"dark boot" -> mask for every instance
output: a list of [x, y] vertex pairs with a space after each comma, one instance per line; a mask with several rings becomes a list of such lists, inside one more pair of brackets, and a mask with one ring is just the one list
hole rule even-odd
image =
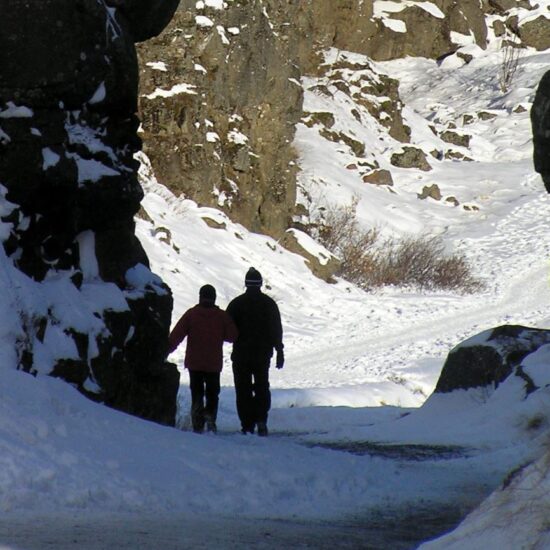
[[209, 432], [213, 433], [217, 433], [217, 427], [215, 419], [211, 416], [209, 415], [205, 415], [206, 426], [206, 430]]

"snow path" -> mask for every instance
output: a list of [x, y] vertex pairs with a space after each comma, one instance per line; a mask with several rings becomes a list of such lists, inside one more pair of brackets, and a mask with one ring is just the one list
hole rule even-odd
[[461, 513], [458, 509], [438, 510], [417, 508], [414, 512], [403, 510], [400, 515], [392, 516], [381, 514], [351, 521], [313, 521], [249, 520], [237, 517], [218, 517], [214, 520], [200, 516], [176, 516], [172, 518], [151, 516], [144, 518], [117, 516], [42, 518], [34, 518], [31, 524], [24, 520], [13, 519], [8, 522], [0, 520], [0, 539], [10, 547], [0, 545], [0, 550], [43, 550], [48, 547], [57, 550], [73, 550], [77, 547], [89, 550], [135, 550], [139, 548], [170, 550], [179, 550], [183, 548], [206, 549], [260, 549], [264, 550], [285, 548], [327, 550], [338, 548], [356, 550], [363, 548], [371, 550], [402, 550], [409, 549], [422, 541], [456, 525]]

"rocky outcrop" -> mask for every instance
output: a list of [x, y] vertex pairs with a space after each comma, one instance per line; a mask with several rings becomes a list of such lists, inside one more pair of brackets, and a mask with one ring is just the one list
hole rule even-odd
[[[378, 61], [394, 59], [406, 56], [422, 56], [435, 59], [458, 49], [459, 45], [453, 42], [453, 33], [472, 36], [475, 43], [481, 47], [486, 46], [487, 32], [482, 3], [476, 0], [463, 0], [459, 3], [454, 0], [436, 0], [430, 3], [396, 2], [387, 5], [359, 0], [310, 0], [305, 2], [283, 3], [286, 14], [286, 24], [292, 25], [297, 31], [292, 38], [299, 42], [295, 48], [299, 53], [300, 64], [308, 74], [314, 69], [315, 51], [332, 48], [364, 54]], [[276, 6], [282, 2], [270, 1], [270, 13], [276, 13]], [[274, 16], [279, 22], [281, 16]]]
[[[365, 154], [364, 145], [350, 135], [331, 129], [330, 121], [321, 121], [317, 113], [302, 113], [302, 91], [299, 80], [303, 75], [326, 76], [328, 88], [336, 86], [366, 108], [396, 140], [407, 143], [411, 133], [403, 123], [397, 82], [382, 74], [371, 80], [366, 67], [352, 67], [353, 63], [325, 63], [323, 52], [331, 48], [365, 54], [377, 60], [391, 59], [407, 55], [418, 55], [437, 58], [457, 49], [452, 39], [455, 32], [470, 36], [484, 48], [487, 34], [482, 8], [477, 0], [466, 0], [459, 5], [452, 0], [438, 0], [433, 3], [404, 3], [402, 9], [384, 12], [384, 6], [358, 0], [309, 0], [302, 2], [255, 0], [245, 3], [183, 0], [171, 25], [162, 36], [140, 46], [141, 80], [140, 108], [142, 115], [145, 150], [159, 179], [177, 193], [183, 193], [201, 204], [218, 207], [250, 229], [282, 239], [295, 214], [297, 165], [292, 143], [297, 122], [324, 124], [325, 138], [344, 143], [360, 158]], [[358, 76], [353, 83], [346, 74], [351, 71]], [[350, 92], [350, 84], [359, 88]], [[414, 33], [401, 31], [414, 28]]]
[[533, 139], [533, 154], [535, 170], [540, 173], [547, 191], [550, 192], [550, 70], [542, 78], [538, 86], [530, 114], [532, 127]]
[[534, 14], [529, 13], [540, 6], [535, 0], [488, 0], [485, 7], [486, 13], [492, 15], [492, 28], [496, 36], [505, 38], [509, 46], [521, 48], [530, 47], [540, 51], [550, 48], [549, 34], [550, 28], [550, 18], [539, 11]]
[[453, 41], [453, 33], [472, 37], [474, 42], [484, 49], [486, 45], [487, 33], [482, 3], [474, 0], [469, 0], [458, 2], [451, 0], [436, 0], [430, 3], [402, 3], [401, 9], [396, 2], [386, 6], [380, 2], [379, 11], [375, 12], [376, 31], [371, 34], [363, 44], [362, 52], [377, 60], [389, 60], [409, 56], [421, 56], [431, 58], [438, 58], [458, 50], [460, 46]]
[[302, 90], [299, 83], [300, 71], [292, 62], [285, 38], [277, 34], [262, 2], [236, 3], [222, 10], [206, 5], [197, 11], [194, 3], [184, 2], [164, 36], [145, 45], [140, 49], [142, 72], [141, 108], [146, 152], [160, 180], [168, 184], [173, 191], [183, 193], [202, 204], [220, 207], [249, 229], [280, 237], [288, 228], [295, 201], [295, 154], [291, 145], [296, 125], [302, 114]]
[[391, 164], [397, 167], [404, 168], [416, 168], [425, 171], [430, 171], [432, 168], [427, 159], [426, 153], [422, 150], [416, 147], [404, 146], [402, 150], [394, 153], [391, 157]]
[[42, 0], [38, 2], [8, 0], [9, 9], [3, 9], [0, 50], [0, 182], [2, 189], [2, 242], [7, 255], [18, 269], [39, 283], [57, 278], [70, 278], [76, 293], [71, 293], [72, 307], [91, 302], [94, 319], [82, 324], [94, 328], [92, 333], [84, 332], [50, 307], [44, 317], [27, 320], [25, 340], [19, 346], [20, 367], [30, 372], [44, 372], [43, 352], [54, 332], [66, 342], [68, 357], [55, 357], [50, 373], [68, 380], [85, 393], [112, 406], [162, 423], [174, 423], [178, 373], [174, 366], [165, 362], [172, 301], [169, 289], [149, 271], [147, 258], [134, 233], [133, 215], [138, 211], [142, 195], [133, 154], [139, 150], [137, 107], [138, 70], [134, 42], [152, 37], [168, 23], [179, 0], [155, 0], [148, 2], [109, 0]]
[[449, 353], [435, 389], [435, 393], [446, 393], [461, 389], [466, 389], [481, 387], [489, 387], [494, 388], [512, 374], [524, 379], [527, 393], [534, 390], [534, 382], [529, 379], [521, 367], [523, 359], [534, 352], [542, 346], [550, 343], [550, 330], [531, 328], [513, 325], [504, 325], [484, 332], [473, 337], [460, 344]]

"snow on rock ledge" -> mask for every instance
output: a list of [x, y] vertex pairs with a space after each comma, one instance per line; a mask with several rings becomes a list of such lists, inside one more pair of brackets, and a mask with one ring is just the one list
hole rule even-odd
[[458, 345], [449, 353], [436, 387], [435, 393], [447, 393], [462, 389], [465, 390], [478, 387], [495, 388], [511, 374], [525, 379], [527, 393], [539, 388], [521, 367], [523, 359], [528, 357], [542, 346], [550, 343], [550, 330], [511, 325], [504, 325], [481, 333]]

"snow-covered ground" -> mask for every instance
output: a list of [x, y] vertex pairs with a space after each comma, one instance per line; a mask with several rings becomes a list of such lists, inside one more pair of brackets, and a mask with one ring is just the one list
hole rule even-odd
[[[524, 55], [512, 91], [501, 95], [497, 86], [498, 52], [488, 51], [461, 68], [438, 66], [432, 61], [411, 59], [376, 65], [399, 81], [414, 144], [429, 151], [443, 144], [428, 128], [428, 122], [460, 124], [464, 114], [488, 111], [496, 115], [492, 120], [477, 119], [462, 129], [473, 136], [467, 154], [474, 162], [432, 161], [433, 171], [394, 170], [395, 194], [382, 187], [366, 186], [345, 168], [352, 159], [345, 147], [322, 140], [314, 128], [300, 127], [296, 143], [301, 153], [301, 186], [314, 195], [322, 175], [323, 196], [343, 203], [358, 196], [358, 212], [366, 225], [373, 210], [389, 232], [441, 234], [448, 246], [465, 252], [485, 286], [479, 293], [468, 295], [389, 288], [366, 294], [343, 281], [330, 285], [312, 276], [301, 257], [287, 252], [273, 239], [250, 233], [217, 211], [174, 196], [143, 168], [146, 196], [143, 205], [151, 220], [137, 219], [137, 231], [155, 270], [172, 288], [175, 300], [174, 320], [197, 301], [199, 287], [208, 282], [216, 287], [221, 307], [243, 290], [244, 273], [252, 264], [264, 274], [265, 290], [279, 302], [284, 322], [286, 361], [285, 369], [272, 372], [273, 408], [268, 439], [239, 435], [229, 363], [223, 373], [218, 435], [201, 435], [149, 423], [92, 403], [63, 382], [43, 376], [34, 377], [2, 366], [0, 389], [0, 542], [15, 548], [43, 548], [53, 540], [56, 548], [68, 548], [76, 541], [86, 548], [144, 547], [183, 548], [191, 544], [200, 547], [280, 547], [294, 543], [329, 548], [354, 526], [367, 547], [389, 547], [364, 525], [389, 510], [402, 518], [404, 509], [433, 512], [453, 508], [453, 522], [477, 506], [516, 467], [539, 458], [548, 444], [549, 392], [522, 401], [517, 381], [510, 380], [491, 395], [470, 391], [432, 398], [420, 409], [433, 390], [447, 353], [459, 342], [490, 327], [508, 323], [550, 328], [550, 200], [532, 167], [529, 113], [516, 107], [529, 107], [539, 80], [550, 61], [550, 54]], [[416, 198], [422, 187], [436, 182], [445, 196], [455, 196], [461, 205]], [[189, 402], [186, 373], [182, 370], [179, 427], [186, 428]], [[532, 367], [547, 385], [547, 353], [534, 358]], [[336, 98], [339, 125], [348, 130], [354, 118]], [[455, 548], [474, 548], [459, 542], [476, 531], [465, 524], [452, 540]], [[409, 540], [409, 545], [451, 527], [449, 520]], [[382, 167], [398, 144], [388, 141], [378, 157]], [[353, 128], [356, 137], [368, 142], [372, 127]], [[526, 475], [536, 487], [540, 468]], [[171, 358], [181, 365], [184, 345]], [[320, 98], [306, 96], [313, 111]], [[205, 217], [218, 222], [219, 229], [206, 225]], [[533, 417], [547, 419], [533, 428]], [[484, 508], [477, 512], [491, 526]]]

